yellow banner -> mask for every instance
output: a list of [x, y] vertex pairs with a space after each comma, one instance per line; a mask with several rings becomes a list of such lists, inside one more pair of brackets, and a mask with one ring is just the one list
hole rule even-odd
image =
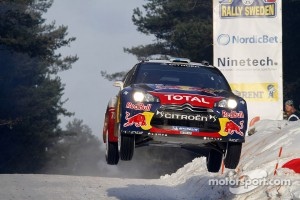
[[276, 102], [279, 100], [278, 87], [278, 83], [231, 83], [230, 85], [232, 89], [232, 90], [236, 95], [240, 96], [246, 100], [248, 103], [248, 101], [255, 102]]

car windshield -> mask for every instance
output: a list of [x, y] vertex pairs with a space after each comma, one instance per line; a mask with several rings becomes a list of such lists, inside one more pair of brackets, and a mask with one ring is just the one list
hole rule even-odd
[[142, 83], [153, 84], [176, 85], [197, 87], [206, 88], [211, 88], [217, 90], [224, 90], [231, 91], [230, 87], [228, 83], [222, 74], [215, 68], [206, 67], [200, 66], [195, 66], [189, 67], [171, 64], [163, 63], [142, 63], [139, 68], [137, 72], [136, 77], [134, 81], [135, 84]]

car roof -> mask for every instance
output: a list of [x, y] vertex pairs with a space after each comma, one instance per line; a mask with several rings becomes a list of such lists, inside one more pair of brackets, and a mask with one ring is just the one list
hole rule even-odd
[[169, 60], [143, 60], [139, 62], [142, 63], [160, 63], [165, 64], [180, 65], [188, 67], [199, 66], [207, 67], [212, 68], [217, 68], [211, 65], [206, 61], [202, 61], [201, 63], [195, 62], [191, 62], [189, 59], [185, 58], [172, 58]]

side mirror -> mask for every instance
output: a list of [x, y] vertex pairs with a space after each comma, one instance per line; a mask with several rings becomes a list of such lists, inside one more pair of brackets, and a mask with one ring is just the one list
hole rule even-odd
[[124, 83], [122, 81], [115, 81], [113, 85], [116, 87], [119, 87], [121, 91], [122, 89], [123, 91]]

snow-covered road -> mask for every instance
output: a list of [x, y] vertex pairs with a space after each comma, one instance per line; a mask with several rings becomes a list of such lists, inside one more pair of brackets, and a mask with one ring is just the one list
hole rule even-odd
[[[78, 176], [47, 175], [46, 175], [1, 175], [0, 178], [0, 198], [4, 200], [78, 200], [89, 199], [93, 200], [98, 199], [158, 199], [155, 197], [164, 196], [164, 190], [157, 190], [161, 185], [159, 184], [160, 180], [150, 180], [107, 178], [96, 177]], [[157, 194], [161, 192], [161, 195]]]
[[[289, 169], [280, 168], [283, 164], [292, 159], [296, 158], [300, 158], [300, 122], [288, 123], [285, 121], [279, 121], [265, 120], [257, 123], [255, 129], [256, 133], [252, 136], [248, 136], [244, 145], [240, 164], [236, 170], [231, 170], [225, 169], [224, 173], [208, 173], [206, 169], [205, 158], [203, 157], [197, 158], [172, 174], [163, 176], [158, 179], [132, 179], [82, 176], [72, 176], [33, 174], [4, 174], [0, 175], [0, 200], [100, 200], [104, 199], [139, 200], [164, 200], [173, 199], [180, 200], [219, 199], [300, 199], [300, 175]], [[266, 171], [268, 175], [267, 180], [275, 180], [282, 184], [271, 185], [266, 183], [259, 185], [256, 189], [240, 194], [234, 194], [229, 191], [229, 185], [210, 185], [209, 180], [213, 179], [217, 180], [221, 183], [232, 174], [238, 178], [242, 177], [244, 173], [250, 172], [257, 169]], [[279, 163], [278, 174], [274, 176], [275, 163]], [[282, 154], [280, 158], [278, 156], [278, 151], [282, 148]], [[283, 184], [285, 180], [290, 181], [288, 186]]]

